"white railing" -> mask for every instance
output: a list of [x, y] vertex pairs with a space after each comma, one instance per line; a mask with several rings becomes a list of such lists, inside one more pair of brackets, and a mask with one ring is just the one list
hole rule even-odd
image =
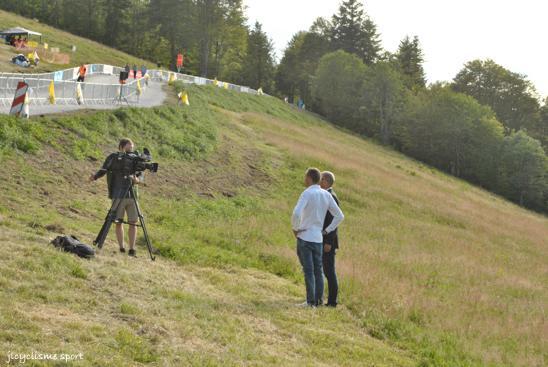
[[[257, 91], [250, 88], [229, 83], [219, 82], [214, 80], [162, 70], [147, 70], [147, 78], [133, 79], [128, 79], [127, 83], [122, 85], [118, 83], [97, 83], [91, 82], [79, 83], [75, 81], [78, 75], [78, 67], [55, 72], [35, 74], [0, 73], [0, 106], [7, 107], [11, 105], [16, 88], [19, 81], [25, 81], [29, 86], [29, 105], [45, 105], [50, 104], [49, 88], [53, 80], [56, 104], [81, 104], [86, 105], [115, 104], [121, 101], [138, 104], [140, 95], [145, 92], [149, 82], [167, 82], [173, 78], [187, 84], [208, 85], [216, 84], [220, 87], [244, 93], [257, 94]], [[101, 64], [92, 64], [87, 66], [88, 70], [86, 77], [93, 75], [117, 76], [124, 68]], [[81, 98], [78, 98], [78, 84], [81, 90]]]

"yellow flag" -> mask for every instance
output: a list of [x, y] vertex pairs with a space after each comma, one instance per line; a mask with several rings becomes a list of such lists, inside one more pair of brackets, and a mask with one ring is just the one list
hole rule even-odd
[[138, 79], [137, 82], [137, 94], [140, 95], [142, 94], [142, 90], [140, 82], [140, 79]]
[[229, 84], [225, 82], [224, 85], [224, 89], [228, 89], [229, 88]]
[[183, 92], [181, 96], [181, 102], [185, 105], [189, 106], [189, 98], [187, 92]]
[[55, 91], [54, 82], [53, 79], [50, 83], [49, 88], [49, 100], [50, 104], [54, 105], [55, 103]]
[[217, 86], [218, 86], [219, 83], [216, 77], [213, 82], [214, 85]]
[[81, 87], [81, 83], [77, 82], [76, 85], [76, 99], [78, 104], [80, 105], [84, 103], [84, 99]]

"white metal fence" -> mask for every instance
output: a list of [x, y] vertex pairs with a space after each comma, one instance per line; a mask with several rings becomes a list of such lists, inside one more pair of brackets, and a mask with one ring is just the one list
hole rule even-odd
[[[246, 87], [199, 77], [162, 70], [147, 70], [147, 78], [133, 79], [128, 79], [127, 83], [122, 85], [117, 82], [118, 75], [124, 68], [101, 64], [92, 64], [87, 66], [88, 70], [86, 77], [95, 76], [105, 76], [105, 83], [93, 82], [77, 83], [76, 79], [78, 75], [78, 67], [49, 73], [34, 74], [0, 73], [0, 106], [7, 107], [11, 105], [16, 88], [19, 81], [25, 81], [29, 86], [29, 105], [45, 105], [50, 104], [50, 97], [49, 88], [53, 80], [55, 93], [55, 103], [72, 105], [79, 104], [88, 105], [115, 104], [121, 101], [138, 104], [140, 94], [145, 93], [149, 80], [153, 82], [167, 82], [172, 78], [188, 84], [207, 85], [216, 84], [220, 87], [244, 93], [258, 94], [256, 90]], [[78, 87], [82, 91], [79, 97]]]

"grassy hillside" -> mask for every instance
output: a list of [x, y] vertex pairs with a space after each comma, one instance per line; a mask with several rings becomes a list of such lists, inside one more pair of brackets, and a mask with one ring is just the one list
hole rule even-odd
[[[26, 122], [0, 117], [0, 150], [4, 167], [0, 179], [0, 309], [0, 351], [84, 352], [86, 365], [356, 365], [379, 366], [544, 366], [548, 357], [545, 349], [547, 290], [548, 220], [375, 144], [339, 130], [309, 114], [302, 114], [274, 98], [243, 95], [212, 87], [190, 87], [191, 107], [166, 106], [149, 110], [136, 109], [36, 118]], [[73, 233], [90, 243], [100, 227], [108, 205], [104, 183], [88, 184], [85, 179], [121, 136], [132, 136], [140, 147], [149, 146], [162, 166], [159, 174], [147, 176], [147, 186], [140, 190], [153, 241], [161, 254], [158, 263], [148, 261], [142, 241], [137, 261], [117, 254], [113, 234], [96, 260], [83, 261], [54, 250], [46, 243], [58, 233]], [[341, 229], [341, 250], [338, 255], [343, 307], [336, 310], [300, 310], [292, 306], [303, 298], [304, 290], [289, 226], [289, 214], [300, 192], [304, 168], [313, 165], [336, 172], [338, 193], [347, 218]]]
[[[71, 59], [69, 65], [57, 65], [41, 62], [37, 68], [28, 69], [17, 67], [11, 63], [11, 58], [18, 53], [13, 47], [4, 44], [0, 45], [0, 71], [3, 72], [34, 72], [47, 72], [66, 68], [84, 63], [102, 63], [121, 66], [127, 63], [140, 65], [144, 64], [151, 68], [154, 64], [108, 47], [99, 43], [68, 33], [27, 18], [16, 15], [16, 14], [0, 10], [0, 28], [5, 29], [18, 26], [42, 33], [42, 40], [50, 45], [48, 47], [58, 47], [62, 53], [70, 54]], [[77, 46], [77, 50], [74, 54], [71, 50], [73, 45]]]

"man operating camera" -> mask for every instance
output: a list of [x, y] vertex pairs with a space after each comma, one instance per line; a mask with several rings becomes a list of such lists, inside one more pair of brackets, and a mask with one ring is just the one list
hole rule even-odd
[[129, 226], [128, 234], [129, 240], [129, 256], [136, 257], [136, 252], [135, 248], [138, 217], [138, 210], [133, 196], [137, 191], [131, 189], [132, 184], [136, 185], [140, 183], [139, 177], [135, 173], [132, 167], [134, 161], [130, 158], [134, 151], [135, 145], [130, 139], [121, 139], [118, 148], [118, 152], [113, 153], [108, 156], [100, 170], [90, 176], [90, 181], [95, 181], [107, 174], [109, 197], [112, 201], [112, 210], [116, 210], [116, 234], [119, 246], [120, 252], [125, 253], [123, 224], [126, 213]]

